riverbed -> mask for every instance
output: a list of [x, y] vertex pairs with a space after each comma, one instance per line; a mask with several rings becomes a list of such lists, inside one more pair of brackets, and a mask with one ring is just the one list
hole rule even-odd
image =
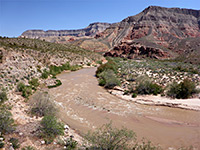
[[200, 111], [185, 110], [183, 109], [166, 107], [162, 106], [152, 106], [137, 104], [131, 101], [124, 100], [109, 93], [103, 88], [99, 86], [95, 75], [96, 68], [87, 68], [74, 72], [64, 72], [56, 77], [62, 81], [61, 86], [48, 90], [55, 98], [55, 102], [60, 109], [59, 116], [64, 122], [70, 125], [74, 129], [81, 134], [87, 133], [88, 130], [92, 130], [112, 120], [114, 126], [119, 128], [123, 126], [136, 132], [139, 139], [145, 138], [151, 140], [154, 144], [158, 144], [165, 149], [171, 147], [178, 148], [184, 146], [190, 146], [192, 145], [198, 149], [200, 149]]

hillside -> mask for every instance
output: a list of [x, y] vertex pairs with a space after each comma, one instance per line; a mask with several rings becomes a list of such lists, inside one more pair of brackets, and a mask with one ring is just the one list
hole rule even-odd
[[[156, 49], [161, 52], [166, 52], [167, 55], [162, 55], [164, 59], [166, 56], [170, 57], [174, 57], [182, 55], [186, 57], [186, 58], [195, 53], [199, 56], [200, 52], [199, 38], [200, 36], [200, 10], [196, 10], [175, 8], [166, 8], [155, 6], [150, 6], [137, 15], [128, 17], [120, 22], [112, 25], [101, 33], [96, 35], [96, 38], [105, 40], [110, 42], [110, 46], [114, 48], [112, 52], [105, 55], [119, 56], [122, 57], [135, 57], [139, 54], [144, 54], [143, 47], [153, 48], [153, 52]], [[148, 49], [145, 55], [152, 58], [151, 51], [149, 54]], [[135, 45], [139, 45], [141, 46], [135, 52]], [[120, 55], [125, 53], [125, 56]], [[158, 54], [157, 57], [162, 57]], [[197, 62], [196, 60], [192, 62]]]
[[1, 53], [0, 60], [0, 72], [1, 74], [0, 85], [4, 85], [5, 88], [12, 89], [17, 82], [22, 80], [26, 82], [33, 77], [40, 77], [43, 70], [48, 68], [50, 65], [60, 66], [68, 62], [71, 65], [77, 65], [81, 66], [94, 63], [97, 61], [102, 59], [103, 57], [100, 55], [73, 45], [67, 44], [61, 44], [51, 43], [39, 40], [34, 39], [14, 38], [0, 38], [0, 55]]
[[[59, 135], [53, 144], [52, 141], [48, 136], [41, 138], [41, 130], [44, 113], [40, 113], [47, 111], [46, 115], [51, 115], [50, 119], [54, 118], [54, 124], [61, 121], [55, 117], [59, 111], [58, 107], [54, 100], [54, 95], [49, 94], [48, 89], [62, 85], [62, 82], [55, 76], [65, 71], [75, 71], [87, 66], [96, 66], [96, 61], [100, 61], [104, 58], [100, 55], [73, 45], [67, 44], [59, 44], [46, 42], [41, 40], [18, 38], [0, 38], [0, 132], [0, 149], [4, 148], [7, 149], [15, 149], [19, 147], [26, 149], [39, 149], [43, 150], [48, 148], [53, 149], [61, 149], [65, 146], [65, 142], [70, 139], [70, 135], [81, 144], [82, 138], [77, 133], [66, 124], [60, 123], [62, 125], [60, 137]], [[57, 140], [62, 141], [62, 144], [57, 144]], [[71, 139], [72, 143], [74, 140]]]

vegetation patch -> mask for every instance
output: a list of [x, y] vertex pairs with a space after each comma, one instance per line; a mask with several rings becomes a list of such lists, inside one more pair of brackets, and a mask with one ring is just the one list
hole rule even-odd
[[41, 131], [40, 136], [45, 139], [47, 143], [50, 143], [57, 137], [55, 136], [62, 135], [64, 134], [64, 125], [60, 122], [59, 122], [55, 116], [44, 116], [41, 122], [41, 126], [40, 131]]
[[111, 89], [116, 86], [119, 85], [120, 85], [120, 81], [117, 79], [116, 75], [113, 70], [104, 70], [99, 76], [99, 85], [104, 86], [105, 86], [105, 88]]
[[22, 96], [25, 98], [28, 98], [32, 93], [32, 88], [30, 86], [26, 86], [23, 82], [19, 82], [17, 86], [17, 91], [22, 92]]
[[4, 107], [0, 107], [0, 132], [3, 134], [7, 134], [13, 132], [15, 128], [14, 120], [12, 119], [12, 115], [10, 111], [9, 111]]
[[[197, 92], [196, 88], [199, 84], [200, 76], [200, 66], [193, 64], [189, 64], [177, 61], [171, 60], [158, 60], [146, 59], [134, 60], [118, 58], [108, 58], [108, 62], [99, 66], [96, 72], [96, 75], [99, 79], [99, 85], [105, 87], [112, 88], [117, 85], [120, 85], [123, 90], [124, 88], [124, 94], [132, 94], [132, 98], [138, 96], [136, 95], [151, 94], [155, 95], [160, 94], [163, 96], [167, 95], [174, 98], [188, 98]], [[188, 80], [192, 81], [194, 85], [192, 85]], [[179, 85], [178, 83], [183, 82], [181, 81], [185, 81]], [[108, 86], [105, 85], [108, 83]]]
[[173, 98], [184, 99], [186, 99], [192, 96], [193, 94], [198, 93], [198, 90], [196, 88], [195, 83], [188, 79], [184, 79], [183, 81], [178, 84], [177, 82], [173, 82], [170, 86], [168, 92], [167, 90], [167, 95]]
[[99, 77], [102, 72], [107, 70], [111, 70], [115, 73], [117, 73], [117, 65], [114, 61], [110, 60], [108, 60], [108, 62], [104, 64], [102, 64], [98, 67], [96, 72], [96, 76]]
[[143, 94], [147, 95], [148, 94], [152, 94], [154, 95], [161, 94], [163, 91], [162, 87], [155, 83], [154, 83], [149, 79], [144, 77], [140, 77], [139, 81], [140, 80], [138, 85], [136, 86], [135, 93], [143, 95]]
[[33, 79], [29, 80], [29, 83], [32, 89], [36, 90], [37, 88], [40, 84], [37, 78], [31, 78]]
[[114, 128], [111, 123], [108, 123], [97, 129], [95, 130], [97, 131], [91, 132], [89, 131], [85, 138], [89, 143], [90, 146], [86, 148], [88, 149], [91, 150], [123, 150], [131, 150], [129, 149], [138, 150], [158, 150], [161, 148], [153, 145], [150, 141], [142, 140], [142, 142], [138, 142], [136, 136], [135, 132], [132, 131], [125, 128], [117, 129], [119, 128]]
[[10, 138], [9, 142], [11, 143], [13, 148], [16, 149], [20, 148], [19, 140], [16, 138]]
[[8, 100], [7, 94], [6, 91], [0, 91], [0, 104], [1, 104]]
[[39, 91], [35, 93], [30, 101], [31, 109], [31, 113], [35, 115], [40, 116], [51, 115], [51, 116], [55, 115], [56, 111], [56, 108], [52, 98], [47, 92]]
[[103, 125], [103, 126], [92, 133], [93, 132], [88, 132], [88, 133], [85, 137], [86, 140], [91, 144], [90, 149], [103, 149], [107, 150], [124, 149], [129, 149], [130, 147], [130, 145], [129, 145], [132, 140], [135, 140], [136, 136], [134, 132], [125, 128], [120, 129], [114, 128], [113, 128], [111, 123]]

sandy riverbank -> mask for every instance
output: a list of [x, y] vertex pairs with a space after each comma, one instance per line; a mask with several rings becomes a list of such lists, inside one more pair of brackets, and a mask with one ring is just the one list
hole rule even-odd
[[161, 95], [156, 96], [152, 95], [140, 95], [135, 98], [132, 98], [131, 95], [123, 95], [123, 91], [117, 90], [109, 90], [109, 91], [111, 94], [116, 96], [120, 98], [128, 101], [132, 101], [139, 104], [151, 105], [160, 106], [164, 106], [177, 108], [193, 110], [200, 111], [200, 98], [182, 99], [172, 99], [165, 97], [159, 96]]

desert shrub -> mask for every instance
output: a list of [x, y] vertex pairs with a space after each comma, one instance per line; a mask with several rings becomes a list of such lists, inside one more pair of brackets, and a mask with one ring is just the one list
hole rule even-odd
[[19, 82], [17, 86], [17, 91], [22, 92], [23, 90], [26, 86], [23, 82]]
[[151, 94], [156, 95], [162, 93], [163, 91], [162, 87], [155, 83], [154, 83], [149, 79], [144, 77], [144, 78], [139, 79], [139, 83], [136, 87], [135, 92], [138, 94]]
[[23, 89], [22, 94], [22, 95], [24, 98], [28, 98], [32, 93], [32, 88], [28, 86], [27, 86]]
[[194, 74], [198, 74], [200, 72], [196, 69], [191, 67], [190, 68], [184, 67], [179, 65], [179, 66], [173, 68], [173, 70], [179, 71], [182, 72], [189, 72]]
[[61, 67], [52, 65], [49, 67], [50, 71], [49, 71], [51, 75], [56, 76], [56, 75], [61, 73], [62, 71]]
[[79, 143], [71, 138], [73, 137], [71, 137], [67, 140], [65, 145], [67, 150], [71, 150], [76, 149], [76, 148], [78, 144]]
[[106, 63], [104, 64], [102, 64], [98, 67], [96, 72], [96, 76], [99, 77], [100, 74], [106, 70], [111, 70], [115, 73], [117, 73], [117, 65], [114, 61], [110, 60]]
[[17, 91], [22, 92], [22, 96], [26, 98], [28, 98], [32, 93], [32, 88], [28, 86], [27, 87], [24, 83], [20, 82], [19, 82], [17, 86]]
[[137, 96], [137, 94], [136, 93], [132, 93], [132, 98], [136, 98]]
[[63, 135], [64, 133], [64, 125], [60, 122], [59, 122], [55, 116], [44, 116], [43, 119], [42, 118], [40, 125], [41, 123], [40, 132], [41, 130], [40, 136], [50, 142], [54, 140], [57, 135]]
[[125, 90], [123, 94], [123, 95], [127, 95], [131, 92], [129, 90]]
[[143, 138], [142, 142], [138, 143], [135, 144], [132, 150], [160, 150], [162, 149], [158, 146], [153, 145], [151, 142], [152, 141], [145, 141]]
[[167, 90], [167, 95], [173, 98], [177, 98], [179, 99], [181, 98], [186, 99], [193, 95], [193, 94], [197, 93], [197, 92], [196, 88], [195, 83], [188, 79], [184, 79], [181, 83], [177, 84], [179, 83], [173, 82], [170, 86], [168, 92]]
[[42, 72], [41, 77], [43, 79], [47, 79], [49, 75], [49, 73], [46, 69]]
[[79, 66], [77, 65], [72, 65], [71, 67], [70, 65], [70, 70], [73, 71], [77, 71], [79, 68]]
[[77, 65], [70, 65], [69, 62], [66, 63], [60, 66], [51, 65], [49, 68], [50, 69], [49, 73], [54, 76], [56, 76], [56, 75], [61, 73], [62, 71], [67, 70], [75, 71], [79, 69], [80, 67]]
[[102, 78], [99, 79], [99, 84], [100, 86], [104, 86], [106, 84], [106, 80]]
[[29, 82], [29, 83], [33, 89], [36, 89], [40, 84], [37, 78], [32, 78]]
[[47, 88], [52, 88], [57, 87], [63, 84], [62, 83], [60, 80], [56, 80], [56, 84], [54, 85], [47, 86], [49, 87]]
[[19, 140], [16, 138], [10, 138], [9, 142], [12, 143], [12, 147], [15, 149], [18, 149], [20, 147]]
[[7, 99], [8, 101], [7, 94], [5, 91], [0, 91], [0, 104], [4, 103]]
[[106, 86], [104, 87], [110, 89], [113, 88], [115, 86], [120, 85], [120, 82], [117, 78], [114, 72], [112, 71], [114, 70], [106, 70], [102, 72], [99, 76], [99, 85], [104, 86]]
[[14, 120], [12, 119], [12, 115], [6, 108], [2, 107], [0, 109], [0, 132], [4, 134], [11, 133], [13, 130], [14, 132]]
[[0, 148], [3, 148], [5, 144], [3, 141], [0, 141]]
[[31, 109], [31, 113], [35, 115], [41, 116], [50, 115], [55, 115], [56, 111], [55, 104], [54, 104], [52, 99], [50, 95], [46, 92], [39, 91], [35, 93], [30, 101]]
[[98, 61], [96, 61], [96, 63], [101, 65], [102, 63], [102, 61], [100, 60]]
[[70, 70], [70, 65], [68, 61], [67, 63], [66, 63], [61, 66], [61, 70], [63, 71], [64, 70]]
[[88, 148], [90, 149], [94, 149], [109, 150], [116, 150], [121, 149], [125, 150], [126, 149], [130, 149], [130, 142], [135, 139], [136, 136], [134, 132], [125, 128], [120, 129], [114, 128], [113, 128], [111, 123], [108, 123], [99, 128], [95, 131], [92, 133], [93, 132], [88, 132], [88, 133], [85, 137], [85, 139], [92, 145]]
[[26, 146], [21, 149], [22, 150], [36, 150], [36, 148], [32, 146]]

